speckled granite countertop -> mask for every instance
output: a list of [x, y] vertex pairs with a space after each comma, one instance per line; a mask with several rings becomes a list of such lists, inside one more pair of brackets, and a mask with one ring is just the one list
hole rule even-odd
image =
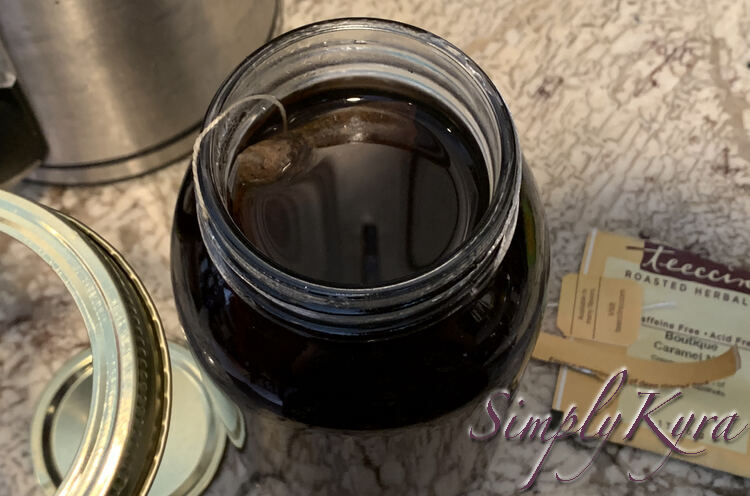
[[[526, 156], [542, 191], [551, 232], [553, 260], [549, 299], [556, 300], [562, 275], [577, 269], [586, 233], [593, 227], [655, 237], [731, 264], [750, 267], [750, 64], [750, 0], [692, 0], [632, 1], [539, 0], [397, 1], [285, 1], [283, 24], [285, 30], [317, 19], [355, 15], [387, 17], [419, 25], [456, 43], [489, 72], [512, 109]], [[28, 422], [39, 392], [59, 364], [87, 343], [74, 306], [49, 271], [25, 271], [23, 251], [0, 243], [4, 276], [14, 281], [16, 292], [2, 294], [0, 365], [0, 496], [37, 494], [31, 471], [28, 444]], [[81, 219], [120, 249], [142, 278], [155, 300], [170, 338], [181, 339], [169, 277], [169, 238], [173, 205], [187, 163], [182, 162], [140, 179], [103, 187], [65, 188], [19, 185], [15, 191]], [[658, 456], [611, 444], [580, 481], [566, 485], [554, 481], [554, 470], [579, 467], [593, 448], [568, 440], [556, 447], [531, 494], [581, 495], [608, 494], [744, 495], [750, 493], [750, 481], [673, 460], [651, 481], [644, 484], [627, 483], [625, 473], [654, 465]], [[539, 445], [515, 442], [499, 452], [482, 494], [511, 494], [539, 456]], [[520, 388], [530, 412], [546, 413], [551, 402], [557, 367], [531, 362]], [[243, 469], [230, 453], [220, 476], [207, 493], [213, 495], [236, 495], [233, 474]], [[544, 325], [550, 329], [555, 322], [550, 313]]]

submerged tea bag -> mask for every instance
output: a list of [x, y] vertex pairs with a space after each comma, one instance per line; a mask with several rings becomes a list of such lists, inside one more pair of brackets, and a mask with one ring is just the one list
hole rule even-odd
[[326, 113], [316, 115], [296, 126], [292, 126], [288, 131], [279, 130], [270, 136], [252, 144], [237, 155], [234, 165], [235, 183], [264, 184], [273, 182], [288, 174], [295, 175], [308, 169], [317, 162], [314, 150], [350, 143], [361, 142], [387, 144], [401, 148], [413, 147], [417, 132], [416, 127], [412, 121], [414, 111], [408, 104], [392, 102], [367, 102], [342, 108]]
[[293, 164], [304, 163], [311, 150], [306, 142], [297, 132], [288, 132], [258, 142], [250, 146], [240, 153], [235, 160], [235, 183], [263, 184], [271, 183], [279, 179], [286, 170]]

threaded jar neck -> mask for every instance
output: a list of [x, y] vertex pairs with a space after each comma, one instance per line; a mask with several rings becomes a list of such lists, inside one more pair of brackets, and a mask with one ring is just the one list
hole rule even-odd
[[339, 287], [306, 280], [262, 257], [247, 240], [227, 210], [228, 182], [233, 161], [249, 128], [275, 110], [271, 102], [260, 100], [248, 101], [226, 116], [204, 139], [193, 168], [199, 226], [209, 256], [228, 285], [248, 304], [273, 314], [310, 333], [370, 338], [386, 336], [448, 315], [478, 291], [499, 267], [516, 229], [521, 179], [521, 155], [517, 134], [506, 105], [487, 75], [460, 50], [437, 36], [407, 25], [375, 19], [340, 19], [313, 24], [282, 35], [248, 57], [223, 84], [210, 106], [204, 122], [209, 123], [231, 106], [250, 95], [269, 94], [282, 101], [289, 95], [311, 87], [364, 79], [415, 92], [442, 103], [459, 119], [475, 140], [487, 167], [490, 199], [482, 219], [458, 250], [425, 272], [396, 283], [370, 287]]

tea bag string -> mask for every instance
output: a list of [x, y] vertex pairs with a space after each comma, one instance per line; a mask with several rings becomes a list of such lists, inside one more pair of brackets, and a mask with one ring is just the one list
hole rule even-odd
[[217, 125], [234, 112], [241, 106], [251, 101], [267, 101], [277, 107], [281, 116], [282, 122], [282, 129], [285, 134], [288, 129], [288, 123], [286, 109], [279, 99], [272, 95], [268, 94], [257, 94], [244, 97], [235, 102], [213, 119], [199, 134], [195, 140], [193, 146], [191, 163], [194, 170], [197, 168], [197, 159], [202, 145], [205, 138]]

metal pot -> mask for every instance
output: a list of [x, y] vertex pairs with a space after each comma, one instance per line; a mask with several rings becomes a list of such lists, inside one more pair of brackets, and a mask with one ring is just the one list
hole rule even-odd
[[42, 164], [27, 177], [36, 181], [62, 184], [107, 182], [137, 175], [185, 156], [214, 90], [242, 58], [266, 41], [273, 30], [278, 0], [132, 0], [124, 3], [111, 0], [78, 0], [74, 2], [30, 2], [23, 0], [0, 0], [0, 150], [0, 184], [20, 177], [32, 167]]

